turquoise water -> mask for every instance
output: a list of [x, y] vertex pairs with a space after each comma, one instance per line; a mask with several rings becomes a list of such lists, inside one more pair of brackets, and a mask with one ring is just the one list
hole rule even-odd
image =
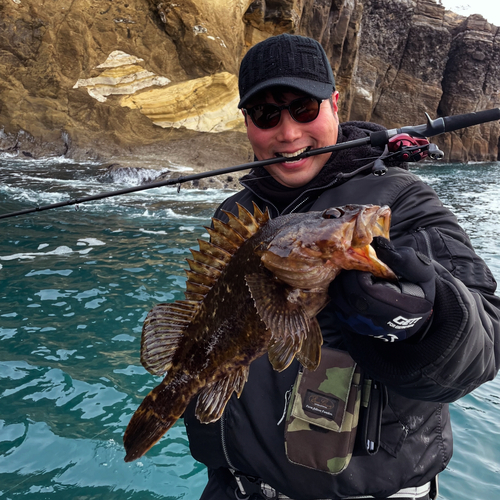
[[[182, 422], [178, 422], [158, 445], [136, 462], [125, 464], [121, 438], [129, 419], [146, 394], [159, 380], [149, 375], [139, 363], [140, 335], [144, 316], [155, 303], [183, 298], [185, 258], [190, 256], [189, 248], [197, 247], [197, 238], [208, 236], [204, 228], [218, 203], [229, 194], [221, 191], [192, 191], [164, 188], [72, 207], [1, 220], [0, 268], [0, 498], [141, 500], [152, 499], [197, 499], [206, 481], [205, 468], [191, 458]], [[441, 498], [452, 500], [488, 500], [500, 497], [500, 384], [497, 378], [451, 406], [456, 440], [454, 458], [441, 478]], [[436, 189], [446, 204], [456, 212], [480, 254], [500, 279], [500, 182], [500, 163], [456, 166], [420, 166], [413, 169]], [[139, 180], [135, 172], [122, 179], [110, 178], [99, 165], [69, 164], [63, 161], [37, 162], [11, 158], [0, 160], [0, 214], [121, 188]]]

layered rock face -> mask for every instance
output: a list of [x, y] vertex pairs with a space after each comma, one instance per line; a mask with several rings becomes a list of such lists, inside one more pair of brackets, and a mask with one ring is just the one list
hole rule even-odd
[[[78, 159], [90, 158], [104, 160], [127, 156], [143, 159], [165, 157], [165, 162], [158, 165], [162, 169], [170, 163], [179, 163], [199, 168], [205, 165], [211, 168], [232, 165], [251, 158], [250, 149], [245, 139], [243, 120], [234, 102], [237, 97], [237, 69], [243, 48], [242, 28], [236, 29], [247, 6], [244, 2], [227, 0], [200, 2], [201, 14], [195, 3], [169, 4], [151, 3], [146, 0], [106, 0], [98, 1], [76, 0], [69, 3], [39, 0], [0, 0], [0, 150], [30, 156], [64, 155]], [[183, 24], [168, 34], [162, 19], [176, 20], [176, 11], [182, 14]]]
[[[246, 138], [243, 118], [238, 110], [237, 74], [240, 61], [250, 46], [272, 35], [288, 32], [314, 37], [322, 43], [332, 63], [340, 94], [340, 120], [371, 120], [392, 128], [423, 123], [426, 111], [432, 118], [500, 107], [499, 83], [500, 77], [498, 28], [486, 22], [480, 15], [463, 18], [448, 12], [433, 0], [114, 0], [58, 2], [46, 0], [0, 0], [0, 150], [31, 156], [64, 155], [78, 159], [88, 158], [109, 159], [130, 155], [140, 159], [164, 157], [166, 163], [180, 163], [197, 168], [216, 168], [246, 162], [252, 157]], [[435, 139], [450, 161], [497, 160], [500, 126], [495, 122], [440, 136]]]
[[[354, 76], [352, 100], [347, 108], [350, 118], [370, 120], [394, 129], [409, 124], [425, 123], [424, 113], [428, 113], [432, 118], [473, 112], [500, 106], [500, 67], [498, 63], [500, 44], [498, 28], [486, 22], [482, 16], [472, 16], [466, 19], [446, 11], [432, 0], [363, 0], [364, 7], [359, 48], [358, 66]], [[433, 139], [444, 151], [449, 161], [464, 161], [497, 160], [500, 129], [498, 121], [439, 136]]]

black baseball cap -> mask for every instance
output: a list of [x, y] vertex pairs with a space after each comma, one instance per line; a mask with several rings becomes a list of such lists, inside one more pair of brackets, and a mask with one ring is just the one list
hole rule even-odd
[[320, 99], [326, 99], [330, 97], [335, 89], [335, 81], [330, 63], [322, 46], [314, 39], [297, 35], [283, 34], [271, 37], [253, 46], [244, 57], [241, 63], [239, 74], [239, 87], [240, 101], [237, 108], [243, 108], [248, 101], [257, 93], [268, 88], [276, 86], [286, 86]]

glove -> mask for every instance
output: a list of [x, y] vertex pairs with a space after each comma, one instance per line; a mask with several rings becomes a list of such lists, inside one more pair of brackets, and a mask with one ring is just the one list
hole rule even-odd
[[429, 258], [410, 247], [401, 247], [397, 249], [386, 239], [378, 237], [373, 242], [378, 258], [388, 265], [398, 277], [397, 283], [376, 278], [372, 274], [358, 271], [344, 271], [331, 283], [329, 291], [336, 317], [346, 329], [359, 334], [372, 336], [390, 342], [408, 339], [420, 331], [425, 333], [425, 326], [432, 314], [435, 296], [435, 282], [436, 274]]

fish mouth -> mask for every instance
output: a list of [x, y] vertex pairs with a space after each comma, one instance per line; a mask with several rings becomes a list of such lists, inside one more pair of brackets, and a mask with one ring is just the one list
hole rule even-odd
[[396, 276], [393, 272], [385, 263], [380, 260], [371, 244], [374, 237], [381, 237], [389, 239], [389, 235], [391, 216], [391, 212], [390, 208], [386, 206], [381, 207], [373, 206], [360, 211], [356, 216], [354, 226], [349, 229], [353, 232], [350, 236], [351, 240], [351, 245], [348, 254], [353, 255], [358, 270], [362, 270], [362, 266], [366, 265], [366, 272], [369, 272], [379, 278], [390, 280], [395, 280]]
[[356, 255], [356, 269], [361, 270], [362, 265], [365, 264], [366, 268], [365, 272], [369, 272], [379, 278], [391, 281], [395, 281], [397, 278], [393, 271], [382, 261], [377, 256], [375, 251], [371, 245], [367, 245], [362, 248], [351, 248], [350, 252]]
[[378, 258], [374, 249], [371, 245], [374, 237], [379, 236], [389, 239], [390, 218], [391, 212], [389, 207], [350, 205], [329, 209], [314, 219], [288, 226], [278, 233], [261, 253], [261, 261], [265, 267], [288, 285], [301, 288], [326, 287], [342, 269], [369, 272], [382, 279], [395, 280], [396, 276], [387, 265]]
[[308, 146], [303, 148], [292, 153], [279, 152], [275, 153], [275, 157], [280, 158], [285, 157], [283, 158], [288, 158], [290, 159], [284, 163], [295, 163], [301, 160], [300, 158], [294, 160], [294, 157], [295, 158], [301, 154], [312, 149], [311, 146]]

